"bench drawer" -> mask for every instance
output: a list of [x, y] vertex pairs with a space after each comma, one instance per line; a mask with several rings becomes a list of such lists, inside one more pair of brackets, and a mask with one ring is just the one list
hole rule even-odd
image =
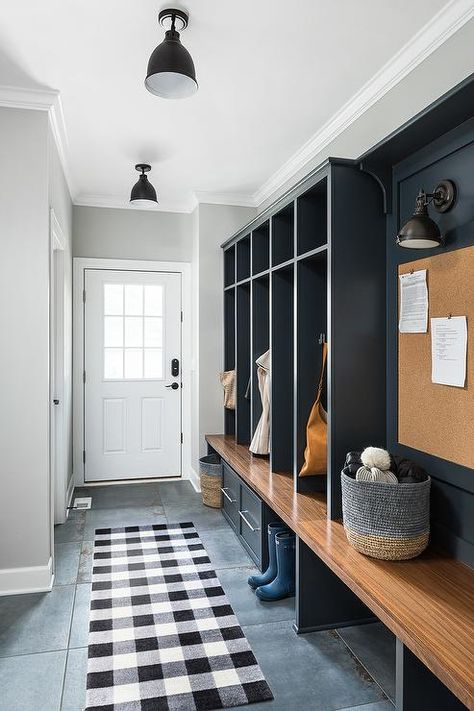
[[256, 560], [260, 562], [261, 556], [261, 544], [262, 536], [261, 532], [262, 524], [262, 501], [243, 483], [240, 484], [240, 506], [239, 510], [240, 526], [239, 531], [243, 540], [254, 554]]
[[222, 505], [223, 511], [228, 521], [235, 530], [238, 531], [239, 523], [239, 516], [238, 512], [240, 488], [240, 481], [236, 474], [228, 466], [224, 461], [223, 463]]

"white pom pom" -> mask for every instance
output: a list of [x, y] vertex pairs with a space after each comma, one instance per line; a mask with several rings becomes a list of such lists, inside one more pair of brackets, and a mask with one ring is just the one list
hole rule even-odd
[[361, 455], [361, 460], [364, 465], [370, 468], [375, 467], [384, 471], [390, 469], [391, 462], [389, 453], [385, 449], [374, 447], [366, 447]]

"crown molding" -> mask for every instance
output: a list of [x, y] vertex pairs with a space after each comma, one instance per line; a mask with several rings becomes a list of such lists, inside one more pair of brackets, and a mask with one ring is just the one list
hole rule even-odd
[[197, 204], [229, 205], [232, 206], [251, 207], [255, 208], [258, 206], [253, 195], [235, 193], [200, 191], [196, 191], [195, 196]]
[[150, 203], [150, 207], [134, 207], [125, 197], [110, 195], [98, 195], [82, 194], [75, 197], [74, 201], [74, 205], [80, 206], [119, 209], [141, 210], [155, 212], [172, 212], [190, 214], [200, 204], [222, 205], [246, 207], [257, 207], [251, 196], [231, 193], [221, 193], [202, 191], [196, 191], [189, 201], [161, 203], [156, 204]]
[[59, 157], [70, 193], [73, 196], [73, 187], [68, 158], [68, 139], [61, 99], [59, 91], [45, 88], [29, 88], [0, 85], [0, 107], [18, 109], [43, 111], [47, 112], [53, 139], [57, 148]]
[[73, 201], [74, 205], [79, 206], [131, 210], [135, 211], [156, 212], [169, 212], [189, 214], [194, 210], [195, 206], [194, 200], [180, 203], [159, 203], [157, 204], [151, 203], [149, 207], [140, 206], [136, 207], [131, 204], [128, 199], [123, 197], [110, 195], [94, 195], [82, 194], [75, 197]]
[[437, 49], [467, 22], [474, 17], [474, 3], [470, 0], [452, 0], [443, 8], [426, 24], [337, 112], [253, 194], [252, 199], [258, 207], [267, 200], [286, 183], [290, 180], [353, 123]]
[[4, 85], [0, 85], [0, 106], [11, 108], [37, 110], [49, 111], [58, 98], [59, 92], [55, 90], [44, 88], [29, 88]]

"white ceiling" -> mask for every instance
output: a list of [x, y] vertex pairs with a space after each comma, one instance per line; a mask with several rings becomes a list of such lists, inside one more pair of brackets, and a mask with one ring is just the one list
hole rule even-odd
[[163, 35], [157, 21], [158, 10], [165, 5], [158, 0], [16, 0], [4, 4], [0, 12], [0, 85], [41, 86], [60, 90], [68, 138], [67, 158], [74, 200], [80, 203], [126, 204], [135, 176], [134, 163], [149, 162], [154, 166], [150, 177], [164, 208], [187, 209], [195, 192], [229, 194], [229, 200], [251, 202], [263, 184], [308, 141], [445, 6], [454, 4], [441, 0], [337, 0], [238, 0], [189, 0], [190, 24], [181, 39], [194, 58], [199, 86], [197, 94], [188, 99], [169, 101], [148, 94], [143, 83], [148, 57]]

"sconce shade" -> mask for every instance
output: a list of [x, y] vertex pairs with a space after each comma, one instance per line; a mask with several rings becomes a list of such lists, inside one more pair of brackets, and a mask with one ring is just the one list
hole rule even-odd
[[443, 245], [443, 239], [438, 226], [428, 215], [428, 204], [426, 199], [426, 195], [422, 189], [418, 195], [416, 201], [416, 206], [413, 214], [400, 230], [397, 236], [397, 244], [402, 247], [416, 249], [425, 249], [438, 247]]
[[133, 187], [131, 191], [130, 202], [137, 207], [150, 207], [150, 203], [158, 203], [156, 191], [152, 184], [149, 181], [146, 172], [151, 171], [151, 166], [144, 164], [137, 164], [135, 167], [137, 171], [142, 171], [138, 181]]
[[444, 239], [437, 224], [428, 215], [428, 204], [432, 202], [434, 209], [441, 214], [451, 210], [456, 200], [456, 186], [452, 180], [446, 179], [439, 182], [433, 193], [426, 193], [422, 188], [417, 195], [415, 209], [411, 217], [400, 230], [397, 236], [397, 245], [404, 248], [421, 249], [426, 249], [444, 246]]
[[414, 214], [406, 224], [401, 229], [397, 237], [397, 244], [402, 247], [416, 249], [436, 248], [443, 245], [443, 239], [436, 223], [427, 215], [420, 215]]

